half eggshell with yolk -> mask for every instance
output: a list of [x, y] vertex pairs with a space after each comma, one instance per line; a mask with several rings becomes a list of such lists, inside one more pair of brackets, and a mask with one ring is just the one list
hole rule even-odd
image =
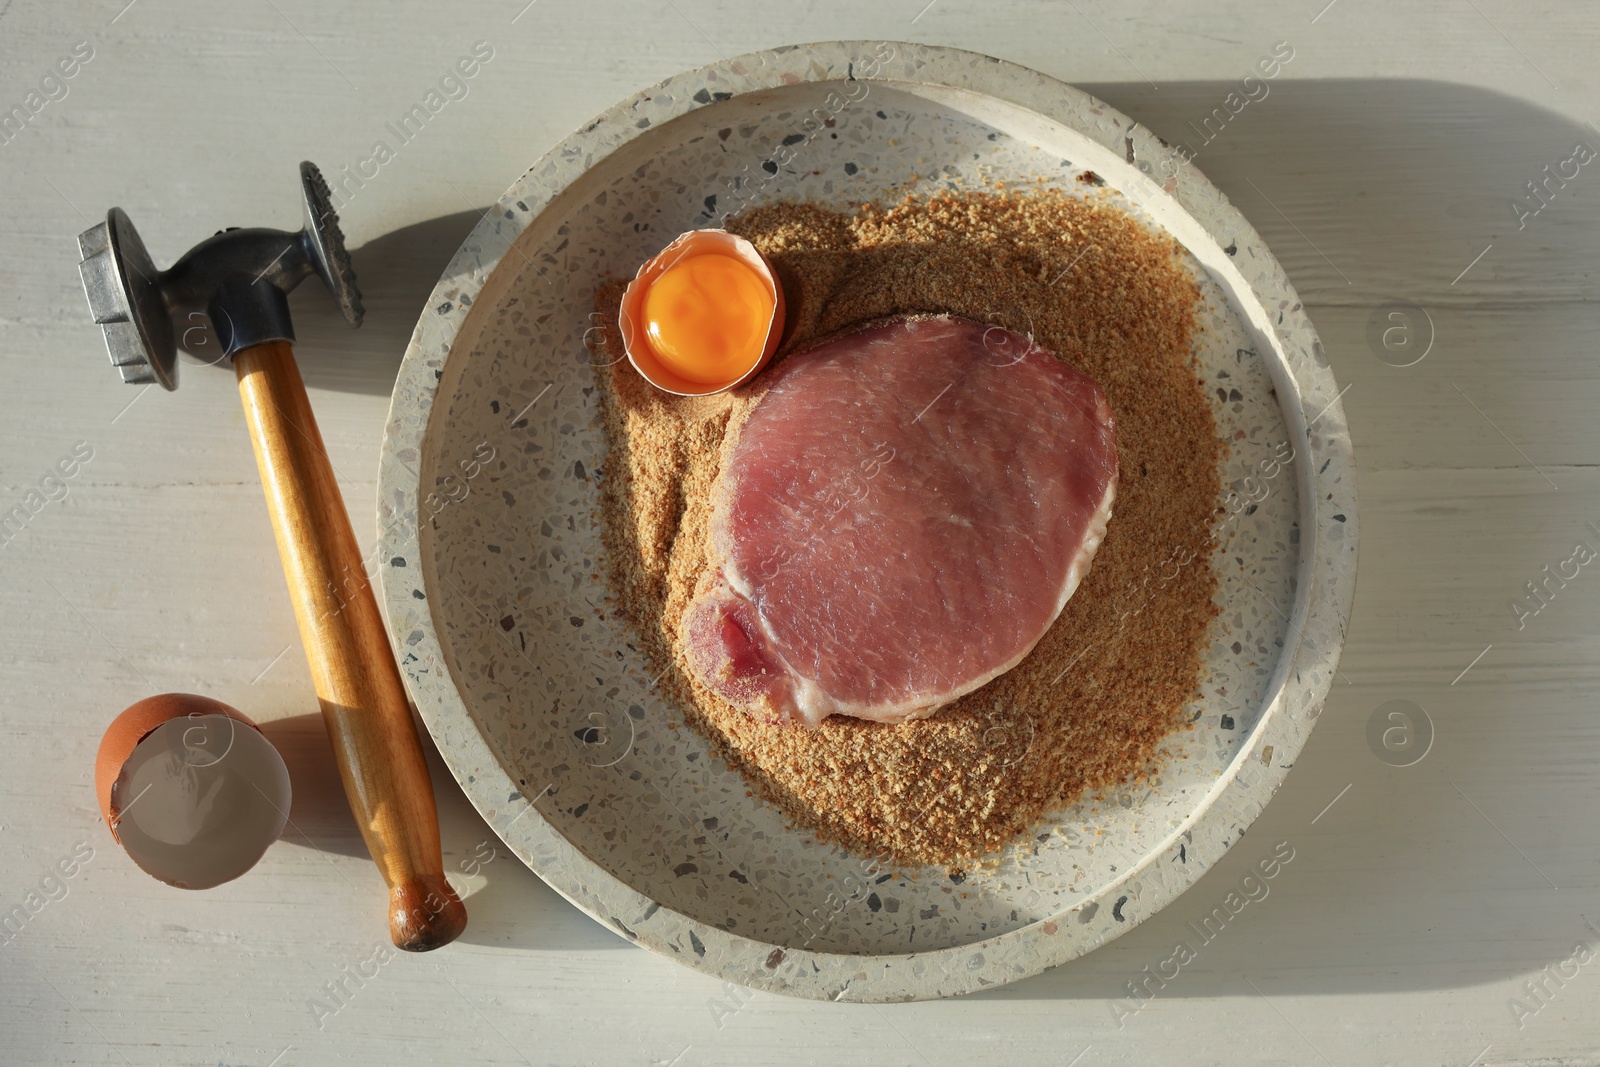
[[[750, 380], [766, 365], [778, 346], [783, 330], [785, 309], [782, 288], [768, 262], [750, 241], [718, 228], [686, 232], [641, 266], [623, 295], [618, 323], [624, 350], [632, 366], [651, 383], [669, 393], [687, 396], [711, 395], [732, 389]], [[712, 382], [695, 381], [677, 372], [660, 357], [651, 344], [647, 302], [652, 286], [682, 261], [702, 255], [725, 256], [742, 263], [755, 274], [773, 305], [760, 349], [752, 346], [747, 363], [723, 380]]]

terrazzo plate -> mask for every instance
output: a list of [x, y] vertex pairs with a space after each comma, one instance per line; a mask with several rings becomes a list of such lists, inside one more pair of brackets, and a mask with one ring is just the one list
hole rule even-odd
[[[1014, 981], [1078, 956], [1126, 931], [1173, 900], [1236, 842], [1279, 786], [1315, 723], [1334, 674], [1353, 595], [1357, 534], [1352, 454], [1336, 386], [1312, 326], [1277, 261], [1221, 194], [1149, 131], [1088, 95], [1036, 72], [969, 52], [901, 43], [831, 42], [753, 54], [679, 75], [617, 104], [543, 156], [480, 222], [446, 269], [417, 325], [395, 387], [380, 473], [381, 585], [392, 632], [419, 713], [466, 794], [513, 851], [562, 895], [622, 937], [729, 982], [802, 997], [875, 1002], [948, 996]], [[627, 275], [682, 230], [710, 226], [741, 205], [804, 197], [833, 205], [984, 180], [1045, 181], [1088, 196], [1085, 169], [1106, 183], [1098, 192], [1180, 241], [1212, 307], [1197, 354], [1217, 422], [1233, 446], [1221, 474], [1228, 510], [1214, 563], [1221, 579], [1201, 695], [1173, 745], [1179, 753], [1155, 780], [1064, 811], [998, 864], [955, 881], [943, 871], [889, 872], [786, 826], [653, 689], [654, 679], [626, 626], [608, 612], [596, 504], [607, 448], [597, 421], [594, 360], [585, 344], [598, 282]]]

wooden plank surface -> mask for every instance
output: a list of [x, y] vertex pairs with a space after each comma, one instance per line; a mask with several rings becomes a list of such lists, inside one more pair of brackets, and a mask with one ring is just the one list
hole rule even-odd
[[[600, 1063], [1600, 1064], [1600, 964], [1554, 981], [1541, 972], [1600, 942], [1600, 576], [1584, 572], [1521, 629], [1510, 603], [1579, 539], [1600, 547], [1600, 305], [1600, 162], [1587, 166], [1521, 227], [1509, 201], [1581, 141], [1600, 151], [1600, 8], [1563, 2], [1318, 0], [1287, 5], [1139, 0], [742, 3], [725, 0], [350, 7], [289, 0], [222, 6], [179, 0], [48, 4], [0, 0], [0, 112], [20, 103], [82, 41], [94, 54], [0, 155], [0, 508], [15, 502], [82, 442], [94, 457], [0, 554], [0, 911], [21, 903], [80, 841], [95, 855], [0, 951], [0, 1062], [26, 1064]], [[835, 38], [907, 39], [978, 49], [1087, 87], [1171, 140], [1183, 140], [1277, 41], [1296, 51], [1273, 88], [1200, 148], [1196, 164], [1232, 198], [1280, 257], [1318, 326], [1341, 386], [1357, 450], [1363, 540], [1356, 607], [1337, 687], [1297, 768], [1247, 838], [1188, 894], [1116, 943], [1038, 978], [959, 1001], [895, 1006], [819, 1005], [736, 991], [618, 941], [500, 850], [476, 875], [456, 877], [473, 918], [464, 940], [439, 953], [390, 960], [331, 1015], [312, 1002], [383, 943], [382, 885], [344, 808], [278, 564], [230, 371], [187, 364], [178, 394], [124, 388], [108, 368], [77, 279], [75, 235], [117, 203], [134, 218], [159, 264], [223, 225], [295, 226], [294, 164], [307, 157], [336, 173], [478, 40], [492, 44], [495, 59], [341, 211], [370, 310], [363, 330], [348, 334], [318, 293], [295, 295], [301, 364], [359, 541], [371, 547], [379, 441], [393, 375], [424, 296], [477, 214], [548, 147], [614, 101], [679, 70], [762, 46]], [[294, 827], [247, 878], [201, 895], [168, 890], [131, 867], [99, 823], [89, 773], [100, 730], [127, 703], [169, 689], [215, 695], [265, 722], [295, 774]], [[1278, 840], [1297, 850], [1271, 891], [1135, 1017], [1113, 1010], [1131, 982]], [[1435, 745], [1415, 767], [1387, 767], [1366, 743], [1368, 717], [1392, 699], [1412, 700], [1432, 719]], [[1434, 345], [1415, 367], [1391, 367], [1367, 341], [1369, 319], [1387, 302], [1426, 309]], [[435, 759], [446, 869], [498, 845]]]

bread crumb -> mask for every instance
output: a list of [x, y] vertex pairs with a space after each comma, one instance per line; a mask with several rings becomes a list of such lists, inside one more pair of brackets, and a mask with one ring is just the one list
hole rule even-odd
[[[889, 857], [898, 865], [972, 866], [1017, 841], [1054, 813], [1086, 796], [1154, 775], [1183, 708], [1196, 694], [1217, 582], [1211, 566], [1224, 451], [1192, 352], [1200, 294], [1173, 239], [1149, 229], [1100, 195], [992, 188], [865, 204], [842, 214], [811, 203], [775, 202], [731, 218], [727, 228], [749, 239], [771, 261], [786, 294], [786, 333], [775, 359], [873, 320], [900, 314], [950, 313], [1026, 334], [1100, 383], [1115, 414], [1120, 470], [1114, 513], [1090, 571], [1046, 636], [1018, 666], [925, 720], [888, 725], [834, 715], [815, 731], [757, 721], [698, 684], [676, 655], [681, 619], [707, 561], [711, 490], [743, 419], [762, 395], [761, 378], [733, 393], [701, 398], [674, 397], [648, 385], [625, 359], [614, 330], [596, 340], [602, 419], [611, 448], [600, 478], [608, 577], [618, 613], [639, 633], [662, 692], [762, 798], [780, 807], [797, 828], [862, 854]], [[596, 294], [602, 321], [615, 323], [624, 282], [614, 280]]]

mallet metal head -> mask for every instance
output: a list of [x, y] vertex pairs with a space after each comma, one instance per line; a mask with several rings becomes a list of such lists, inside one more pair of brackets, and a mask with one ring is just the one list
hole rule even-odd
[[129, 217], [119, 208], [110, 209], [106, 221], [80, 234], [80, 271], [93, 317], [103, 328], [111, 361], [128, 384], [159, 383], [169, 391], [177, 387], [177, 351], [184, 336], [204, 316], [224, 357], [269, 340], [295, 340], [286, 295], [304, 278], [315, 272], [331, 291], [349, 324], [359, 326], [363, 316], [362, 303], [326, 183], [314, 163], [300, 163], [305, 226], [295, 233], [260, 228], [223, 230], [197, 245], [164, 272], [156, 269]]

